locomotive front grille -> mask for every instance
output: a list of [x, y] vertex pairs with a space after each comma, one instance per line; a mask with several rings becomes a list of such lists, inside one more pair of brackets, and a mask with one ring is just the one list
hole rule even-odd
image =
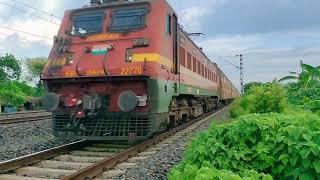
[[56, 133], [71, 133], [77, 136], [92, 138], [95, 137], [110, 139], [113, 137], [116, 139], [125, 139], [146, 137], [150, 135], [151, 131], [151, 123], [149, 115], [126, 114], [126, 115], [115, 113], [110, 114], [105, 114], [102, 116], [87, 117], [87, 118], [80, 120], [73, 120], [70, 116], [66, 115], [55, 115], [54, 120], [54, 129]]

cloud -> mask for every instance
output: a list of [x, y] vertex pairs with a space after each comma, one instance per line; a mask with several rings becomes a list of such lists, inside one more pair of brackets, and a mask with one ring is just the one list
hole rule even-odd
[[23, 59], [29, 57], [46, 56], [44, 57], [48, 56], [49, 52], [51, 46], [44, 40], [39, 40], [33, 41], [25, 40], [17, 34], [14, 34], [0, 39], [0, 55], [2, 55], [6, 53], [11, 53], [18, 57], [18, 58]]
[[208, 9], [209, 8], [202, 7], [198, 7], [194, 6], [194, 7], [187, 8], [183, 10], [180, 14], [182, 14], [181, 18], [180, 19], [180, 24], [184, 27], [189, 31], [198, 31], [201, 29], [201, 25], [198, 19], [200, 18], [209, 12]]
[[199, 31], [207, 24], [202, 24], [201, 21], [202, 18], [212, 15], [215, 11], [217, 9], [221, 6], [227, 1], [225, 0], [200, 0], [196, 1], [190, 0], [185, 0], [184, 3], [178, 2], [178, 0], [169, 0], [170, 4], [174, 6], [173, 7], [178, 13], [179, 19], [179, 23], [184, 27], [186, 31], [190, 32], [194, 32]]
[[316, 23], [320, 15], [320, 11], [317, 10], [320, 5], [320, 1], [316, 0], [307, 0], [309, 2], [293, 0], [265, 0], [261, 1], [253, 0], [226, 0], [224, 4], [215, 9], [214, 14], [211, 14], [200, 19], [200, 24], [210, 24], [210, 26], [204, 26], [203, 31], [211, 35], [224, 33], [225, 34], [246, 34], [265, 33], [294, 30], [305, 28], [313, 28], [320, 27], [320, 23]]
[[[11, 21], [11, 23], [4, 24], [5, 27], [9, 27], [9, 28], [18, 30], [46, 37], [51, 38], [57, 33], [59, 26], [56, 25], [51, 23], [36, 19], [34, 20], [29, 19], [25, 20], [19, 19], [15, 19]], [[18, 33], [20, 36], [18, 37], [26, 38], [32, 41], [46, 40], [47, 44], [51, 45], [53, 40], [48, 39], [44, 39], [44, 38], [31, 35], [23, 33]], [[4, 29], [0, 27], [1, 31], [11, 35], [17, 33], [16, 31], [8, 30]]]
[[[0, 4], [0, 9], [1, 15], [0, 20], [1, 26], [2, 26], [46, 37], [51, 38], [57, 33], [60, 23], [60, 19], [54, 17], [42, 12], [36, 10], [15, 2], [7, 0], [3, 2], [10, 5], [11, 5], [29, 12], [25, 13], [20, 11], [12, 8], [6, 7]], [[0, 40], [0, 53], [3, 54], [7, 52], [12, 53], [21, 58], [26, 56], [30, 57], [37, 56], [47, 56], [51, 47], [53, 40], [43, 38], [7, 29], [0, 27], [0, 32], [2, 37]], [[80, 0], [76, 2], [72, 1], [56, 0], [48, 0], [44, 1], [36, 0], [31, 0], [27, 2], [21, 1], [22, 2], [29, 5], [42, 10], [59, 17], [63, 17], [64, 10], [82, 6], [84, 4], [88, 4], [87, 0]], [[48, 22], [42, 19], [47, 19], [54, 22], [58, 24], [58, 25]], [[29, 13], [35, 14], [35, 16], [30, 15]], [[36, 16], [42, 17], [41, 18], [35, 17]], [[15, 42], [14, 44], [11, 42]]]
[[[314, 65], [319, 65], [320, 53], [320, 41], [314, 39], [314, 37], [320, 35], [320, 31], [304, 29], [300, 31], [276, 32], [245, 35], [227, 35], [227, 34], [209, 38], [198, 43], [204, 50], [209, 57], [221, 67], [228, 76], [238, 87], [240, 86], [239, 79], [239, 70], [228, 63], [228, 61], [238, 66], [239, 62], [239, 58], [234, 55], [242, 53], [244, 57], [245, 82], [258, 81], [272, 81], [275, 77], [279, 78], [285, 76], [290, 71], [299, 71], [299, 63], [301, 59], [306, 63]], [[222, 55], [222, 59], [218, 57]]]

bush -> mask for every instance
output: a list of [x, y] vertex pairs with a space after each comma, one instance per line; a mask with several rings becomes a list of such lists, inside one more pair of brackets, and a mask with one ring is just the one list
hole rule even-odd
[[4, 104], [11, 105], [16, 107], [23, 106], [24, 103], [31, 97], [38, 97], [38, 94], [36, 93], [36, 89], [24, 83], [17, 81], [2, 81], [4, 82], [0, 82], [0, 102]]
[[299, 83], [291, 83], [285, 86], [287, 88], [288, 92], [288, 99], [289, 103], [314, 112], [320, 111], [320, 90], [319, 92], [320, 86], [320, 82], [316, 80], [311, 80], [311, 81], [308, 86], [304, 86], [303, 84]]
[[254, 86], [250, 88], [250, 90], [247, 95], [246, 95], [235, 101], [234, 105], [231, 109], [231, 116], [235, 118], [244, 115], [252, 113], [268, 113], [273, 112], [282, 113], [284, 110], [286, 106], [286, 92], [284, 88], [280, 85], [278, 83], [272, 82], [274, 83], [269, 83], [264, 85]]
[[186, 165], [186, 171], [184, 172], [178, 171], [180, 170], [174, 169], [169, 175], [169, 179], [176, 180], [194, 180], [192, 179], [199, 180], [218, 180], [222, 179], [231, 180], [243, 180], [241, 179], [250, 180], [255, 180], [259, 179], [268, 180], [273, 180], [272, 176], [268, 175], [260, 174], [252, 169], [251, 171], [247, 170], [241, 173], [241, 175], [225, 170], [218, 170], [207, 165], [211, 164], [210, 163], [206, 161], [201, 167], [199, 170], [196, 166], [189, 165], [191, 164]]
[[[276, 179], [306, 179], [310, 180], [315, 179], [320, 176], [320, 117], [316, 115], [308, 113], [297, 115], [289, 115], [274, 113], [266, 114], [253, 114], [246, 116], [240, 117], [239, 120], [228, 124], [217, 125], [213, 124], [209, 131], [202, 133], [194, 139], [186, 153], [185, 159], [177, 166], [172, 171], [169, 176], [170, 179], [193, 179], [197, 177], [208, 176], [208, 179], [224, 179], [218, 178], [221, 173], [225, 173], [233, 179], [253, 177], [257, 179], [271, 178], [263, 174], [270, 174]], [[248, 172], [252, 172], [250, 176], [246, 176]]]

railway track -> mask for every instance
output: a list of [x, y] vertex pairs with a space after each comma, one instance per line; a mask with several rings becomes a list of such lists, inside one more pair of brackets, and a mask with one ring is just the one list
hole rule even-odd
[[0, 125], [9, 124], [19, 123], [35, 121], [39, 121], [44, 120], [51, 119], [51, 113], [50, 113], [46, 111], [32, 111], [30, 112], [22, 112], [6, 114], [1, 114], [0, 117]]
[[41, 152], [31, 155], [8, 161], [0, 163], [0, 180], [14, 180], [49, 179], [77, 180], [82, 179], [113, 179], [124, 173], [129, 168], [135, 166], [137, 162], [147, 159], [171, 143], [184, 135], [186, 131], [191, 131], [220, 113], [224, 112], [225, 108], [216, 112], [202, 116], [154, 137], [135, 146], [109, 144], [81, 141]]

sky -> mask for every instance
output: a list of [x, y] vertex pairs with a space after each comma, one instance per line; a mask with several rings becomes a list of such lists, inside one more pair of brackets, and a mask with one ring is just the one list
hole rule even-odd
[[[320, 24], [318, 19], [320, 16], [320, 0], [212, 0], [168, 0], [178, 14], [180, 23], [186, 32], [200, 32], [205, 34], [195, 39], [196, 43], [201, 47], [211, 60], [217, 63], [234, 83], [239, 88], [239, 70], [230, 63], [238, 66], [239, 58], [234, 55], [243, 54], [245, 79], [245, 83], [254, 81], [265, 82], [280, 78], [286, 75], [290, 71], [299, 71], [299, 64], [300, 60], [313, 65], [320, 65]], [[12, 53], [21, 59], [40, 56], [48, 56], [52, 43], [50, 39], [56, 34], [59, 27], [60, 20], [65, 10], [84, 6], [89, 4], [89, 0], [18, 0], [14, 1], [10, 0], [0, 0], [0, 55], [7, 53]], [[1, 26], [12, 28], [43, 36], [44, 37], [37, 37], [17, 32], [2, 28]], [[53, 14], [59, 18], [43, 13], [19, 4], [18, 1]], [[21, 9], [25, 12], [10, 8], [4, 4]]]

